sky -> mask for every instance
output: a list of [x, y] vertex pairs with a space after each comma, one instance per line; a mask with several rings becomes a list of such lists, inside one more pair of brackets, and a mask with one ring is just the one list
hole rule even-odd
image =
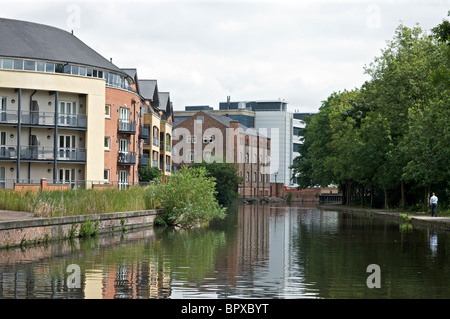
[[208, 0], [20, 0], [10, 1], [0, 0], [0, 17], [30, 21], [53, 26], [73, 33], [81, 40], [120, 68], [136, 68], [139, 79], [157, 79], [159, 91], [169, 92], [175, 111], [194, 105], [209, 105], [215, 109], [230, 96], [231, 101], [266, 100], [286, 100], [292, 112], [317, 112], [323, 101], [334, 92], [359, 88], [369, 78], [363, 71], [382, 51], [388, 41], [393, 39], [396, 28], [401, 24], [411, 28], [418, 25], [427, 32], [447, 18], [450, 0]]

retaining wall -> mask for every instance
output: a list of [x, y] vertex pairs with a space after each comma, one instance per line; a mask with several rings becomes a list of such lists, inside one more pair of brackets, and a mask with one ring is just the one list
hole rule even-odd
[[0, 248], [19, 246], [59, 239], [68, 238], [73, 227], [78, 232], [82, 224], [90, 220], [94, 222], [98, 222], [98, 227], [99, 233], [104, 233], [118, 231], [122, 231], [123, 227], [134, 228], [150, 227], [160, 210], [146, 210], [142, 211], [109, 213], [104, 214], [82, 215], [66, 217], [48, 218], [39, 218], [16, 221], [0, 222]]

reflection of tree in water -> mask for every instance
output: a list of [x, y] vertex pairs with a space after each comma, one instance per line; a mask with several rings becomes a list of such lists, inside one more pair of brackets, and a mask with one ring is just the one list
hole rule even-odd
[[201, 228], [199, 229], [191, 229], [187, 230], [181, 229], [176, 230], [168, 229], [158, 236], [162, 240], [158, 240], [158, 244], [150, 248], [151, 253], [157, 256], [160, 263], [163, 263], [170, 268], [172, 279], [181, 280], [181, 281], [194, 279], [201, 280], [206, 277], [208, 273], [214, 271], [216, 261], [219, 248], [225, 246], [226, 242], [225, 232], [221, 231], [215, 231], [208, 229]]

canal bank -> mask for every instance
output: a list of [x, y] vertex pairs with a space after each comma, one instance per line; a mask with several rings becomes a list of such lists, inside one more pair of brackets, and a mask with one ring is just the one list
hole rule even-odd
[[47, 218], [35, 218], [32, 213], [9, 211], [0, 211], [0, 249], [9, 247], [24, 246], [35, 243], [39, 243], [62, 239], [77, 236], [83, 227], [95, 228], [95, 231], [100, 234], [127, 230], [152, 226], [155, 218], [161, 210], [143, 210], [141, 211], [121, 212], [63, 217]]
[[353, 207], [349, 207], [341, 205], [331, 204], [322, 204], [318, 206], [319, 209], [330, 210], [335, 210], [345, 212], [356, 213], [365, 215], [370, 214], [392, 218], [396, 219], [400, 221], [409, 222], [414, 227], [438, 229], [448, 231], [450, 231], [450, 217], [434, 217], [422, 215], [419, 215], [407, 212], [393, 211], [379, 209], [361, 208]]

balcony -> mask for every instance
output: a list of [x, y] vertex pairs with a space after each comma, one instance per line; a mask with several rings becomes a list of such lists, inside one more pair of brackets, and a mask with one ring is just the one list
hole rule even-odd
[[[54, 161], [54, 148], [50, 147], [28, 146], [20, 146], [20, 159], [27, 161]], [[57, 160], [63, 162], [86, 162], [86, 149], [82, 148], [58, 148], [57, 153]], [[3, 155], [9, 155], [11, 159], [17, 158], [16, 151], [12, 147], [8, 147]]]
[[153, 160], [152, 163], [152, 167], [158, 167], [158, 161], [157, 160]]
[[150, 129], [148, 125], [141, 125], [140, 128], [139, 139], [143, 139], [146, 140], [150, 138]]
[[[21, 124], [27, 126], [38, 126], [55, 127], [55, 112], [43, 112], [25, 111], [21, 111]], [[82, 114], [59, 114], [58, 119], [58, 126], [61, 126], [73, 128], [86, 129], [87, 125], [87, 119], [86, 115]], [[0, 125], [18, 125], [18, 120], [17, 111], [0, 111]]]
[[127, 134], [131, 134], [132, 135], [136, 134], [136, 123], [133, 121], [129, 121], [119, 120], [118, 123], [118, 129], [119, 133]]
[[135, 165], [136, 163], [136, 153], [134, 152], [120, 152], [118, 158], [118, 164], [123, 165]]
[[149, 158], [148, 156], [140, 155], [139, 156], [139, 162], [138, 166], [141, 167], [148, 167], [149, 163]]
[[155, 146], [159, 146], [159, 142], [158, 138], [154, 137], [153, 138], [153, 145]]
[[17, 155], [16, 146], [1, 146], [0, 149], [0, 160], [7, 160], [16, 159], [17, 157]]

